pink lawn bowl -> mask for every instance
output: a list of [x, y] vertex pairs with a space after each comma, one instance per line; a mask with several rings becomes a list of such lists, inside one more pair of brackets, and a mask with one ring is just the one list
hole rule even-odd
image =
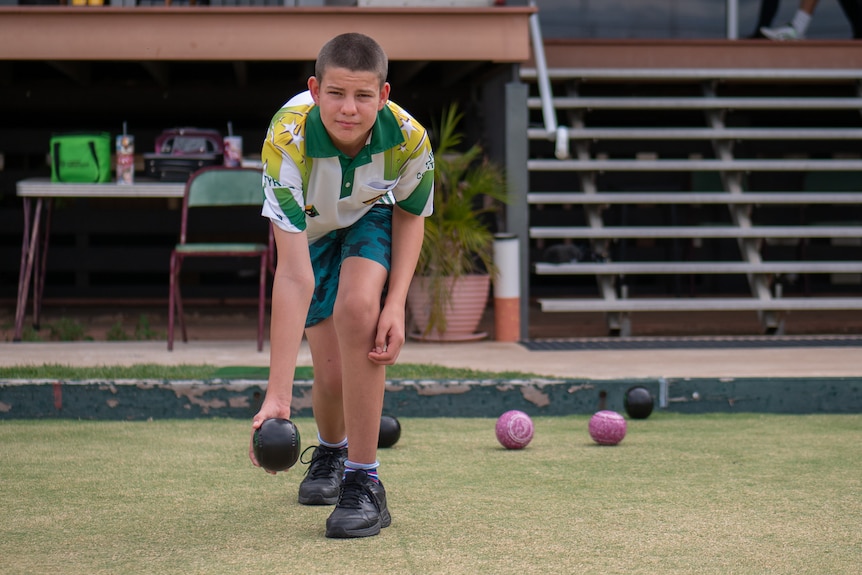
[[502, 414], [498, 419], [496, 423], [495, 430], [496, 436], [501, 445], [507, 449], [521, 449], [527, 446], [533, 438], [534, 426], [530, 417], [524, 412], [517, 410], [511, 410]]
[[615, 445], [622, 441], [626, 434], [627, 428], [626, 421], [623, 416], [614, 411], [608, 410], [602, 410], [595, 413], [591, 418], [589, 422], [589, 433], [592, 439], [597, 443], [601, 445]]

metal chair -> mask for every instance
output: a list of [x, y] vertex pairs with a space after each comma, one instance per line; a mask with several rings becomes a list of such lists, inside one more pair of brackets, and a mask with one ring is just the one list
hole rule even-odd
[[[207, 241], [206, 237], [215, 235], [220, 230], [211, 228], [203, 230], [207, 236], [201, 237], [199, 220], [189, 215], [194, 211], [203, 212], [202, 208], [225, 208], [245, 206], [256, 206], [259, 214], [263, 201], [261, 170], [256, 168], [229, 168], [219, 166], [203, 168], [191, 174], [186, 184], [182, 208], [180, 238], [171, 253], [170, 264], [170, 280], [167, 349], [173, 351], [175, 311], [178, 316], [183, 343], [188, 341], [180, 287], [180, 278], [184, 260], [188, 258], [256, 258], [260, 260], [259, 275], [257, 351], [263, 351], [267, 272], [273, 268], [274, 243], [271, 225], [261, 216], [261, 243], [249, 242]], [[268, 241], [264, 235], [263, 225], [268, 227]], [[195, 232], [190, 231], [190, 219], [193, 225]]]

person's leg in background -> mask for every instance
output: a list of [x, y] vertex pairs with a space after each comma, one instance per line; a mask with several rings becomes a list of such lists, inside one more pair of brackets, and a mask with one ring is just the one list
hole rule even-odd
[[798, 9], [790, 23], [783, 26], [771, 28], [767, 27], [760, 28], [760, 32], [768, 39], [782, 41], [792, 41], [804, 39], [814, 11], [819, 1], [820, 0], [801, 0]]
[[760, 38], [765, 38], [761, 31], [761, 28], [770, 27], [778, 11], [780, 0], [761, 0], [758, 19], [753, 31], [749, 38], [753, 39]]
[[862, 0], [839, 0], [839, 3], [847, 18], [851, 26], [852, 32], [852, 37], [855, 39], [862, 39]]

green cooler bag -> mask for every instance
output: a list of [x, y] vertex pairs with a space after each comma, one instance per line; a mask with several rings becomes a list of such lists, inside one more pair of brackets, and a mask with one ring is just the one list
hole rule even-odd
[[51, 182], [95, 183], [109, 182], [111, 178], [111, 139], [109, 133], [78, 133], [70, 134], [54, 135], [50, 141], [51, 171]]

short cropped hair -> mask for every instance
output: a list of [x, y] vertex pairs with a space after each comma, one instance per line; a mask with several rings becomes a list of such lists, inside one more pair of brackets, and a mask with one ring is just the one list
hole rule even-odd
[[318, 55], [315, 66], [315, 75], [318, 79], [322, 78], [329, 67], [337, 67], [353, 71], [372, 72], [378, 76], [381, 88], [386, 81], [388, 73], [388, 57], [380, 45], [373, 39], [368, 36], [358, 33], [346, 33], [335, 37], [327, 42], [321, 49]]

